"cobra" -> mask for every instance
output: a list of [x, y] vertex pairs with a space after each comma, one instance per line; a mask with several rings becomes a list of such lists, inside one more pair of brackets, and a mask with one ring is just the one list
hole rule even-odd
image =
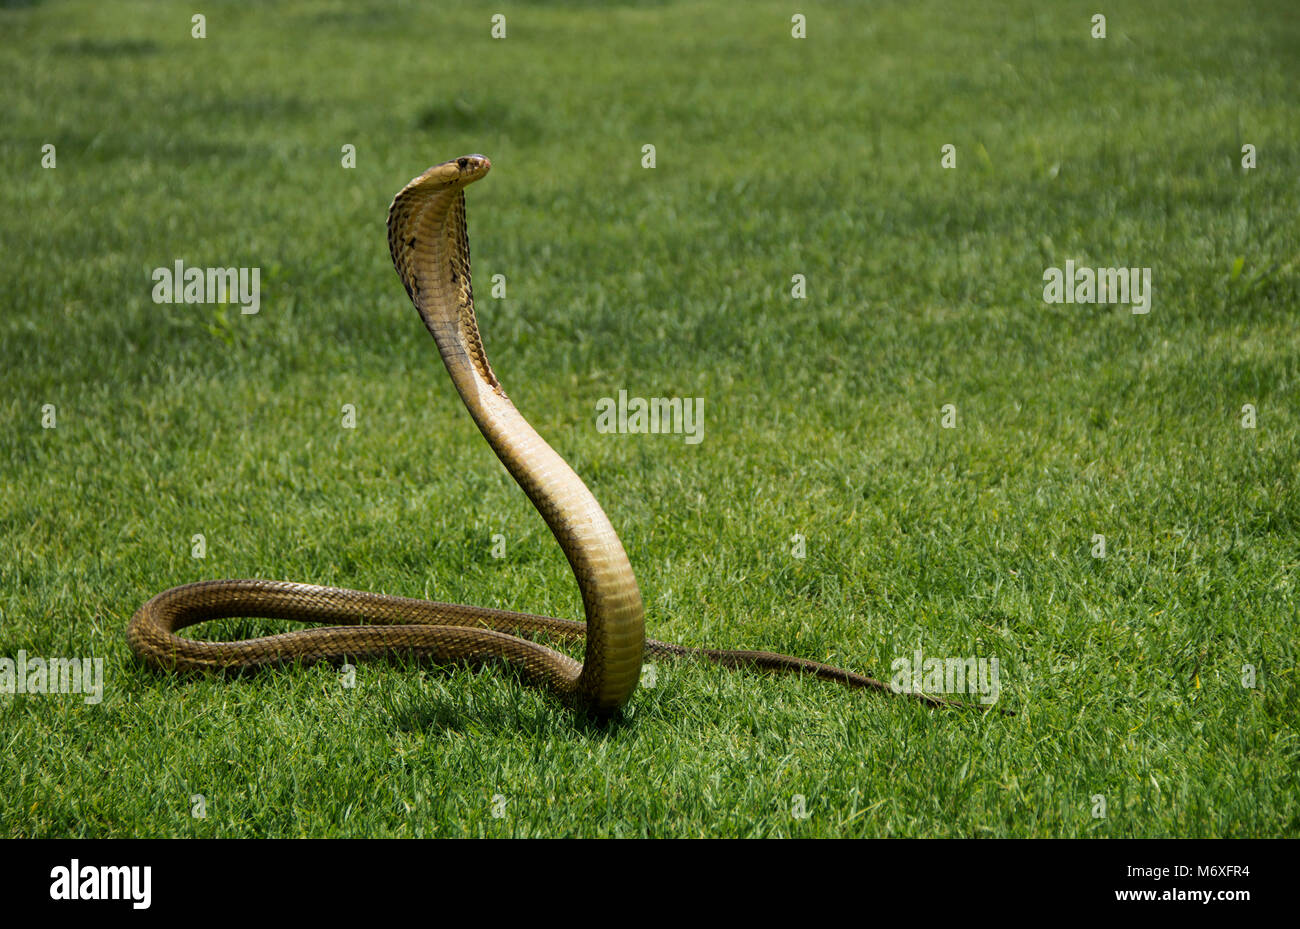
[[[453, 384], [483, 436], [544, 519], [568, 559], [581, 592], [586, 622], [300, 583], [247, 579], [198, 582], [163, 591], [141, 606], [129, 623], [127, 637], [134, 654], [152, 666], [179, 671], [241, 669], [284, 663], [368, 658], [400, 652], [440, 662], [484, 663], [501, 659], [518, 667], [526, 680], [599, 717], [614, 714], [628, 702], [638, 684], [643, 657], [702, 657], [727, 666], [804, 673], [858, 687], [889, 692], [887, 685], [870, 677], [809, 660], [762, 651], [691, 648], [645, 639], [642, 597], [622, 542], [596, 499], [563, 458], [540, 437], [508, 398], [486, 356], [475, 316], [464, 189], [490, 172], [490, 161], [482, 155], [469, 155], [431, 167], [406, 185], [394, 198], [388, 214], [388, 245], [398, 275], [435, 342]], [[244, 640], [219, 642], [180, 636], [176, 631], [203, 621], [233, 617], [256, 617], [303, 621], [315, 627]], [[587, 640], [582, 663], [533, 639]], [[925, 694], [910, 696], [939, 706], [951, 702]]]

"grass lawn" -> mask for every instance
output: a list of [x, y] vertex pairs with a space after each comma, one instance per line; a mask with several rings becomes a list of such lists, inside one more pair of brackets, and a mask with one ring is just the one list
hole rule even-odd
[[[1096, 4], [1016, 2], [997, 13], [955, 0], [906, 3], [372, 4], [15, 3], [0, 9], [0, 306], [0, 655], [102, 657], [102, 703], [74, 694], [0, 694], [0, 836], [1300, 836], [1297, 573], [1300, 569], [1300, 147], [1297, 143], [1300, 19], [1290, 1], [1106, 3], [1106, 38], [1090, 36]], [[123, 637], [132, 612], [161, 588], [223, 576], [286, 579], [581, 618], [580, 598], [563, 553], [470, 421], [390, 264], [383, 223], [392, 194], [430, 164], [483, 151], [494, 172], [466, 192], [480, 322], [492, 362], [516, 405], [587, 482], [622, 535], [646, 601], [648, 635], [684, 644], [777, 650], [884, 676], [921, 646], [927, 656], [998, 657], [1003, 715], [945, 711], [808, 679], [737, 672], [691, 662], [660, 665], [616, 726], [592, 726], [509, 670], [361, 663], [351, 688], [335, 666], [292, 667], [240, 678], [175, 678], [136, 664]], [[597, 432], [596, 403], [623, 390], [636, 397], [704, 397], [704, 440]], [[261, 306], [155, 304], [152, 274], [174, 264], [260, 267]], [[1043, 272], [1066, 264], [1151, 268], [1151, 306], [1045, 303]], [[290, 623], [233, 619], [198, 628], [202, 637], [241, 637], [292, 628]], [[790, 36], [795, 9], [807, 15], [807, 39]], [[494, 12], [506, 14], [506, 39], [491, 38]], [[206, 38], [191, 38], [193, 13], [206, 14]]]

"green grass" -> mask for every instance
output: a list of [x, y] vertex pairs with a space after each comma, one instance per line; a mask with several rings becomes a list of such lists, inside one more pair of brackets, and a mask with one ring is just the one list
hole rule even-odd
[[[0, 252], [0, 654], [104, 657], [105, 698], [0, 696], [0, 834], [12, 836], [253, 835], [1243, 836], [1300, 834], [1296, 591], [1300, 548], [1299, 152], [1295, 116], [1300, 20], [1290, 2], [1107, 4], [1108, 38], [1088, 36], [1095, 4], [1017, 2], [998, 12], [927, 2], [806, 5], [809, 38], [790, 38], [790, 4], [497, 5], [205, 4], [208, 38], [190, 39], [191, 4], [19, 4], [0, 11]], [[810, 680], [665, 664], [616, 726], [592, 727], [509, 671], [361, 664], [351, 690], [328, 665], [236, 678], [176, 679], [136, 665], [122, 633], [136, 607], [159, 589], [208, 577], [275, 577], [578, 617], [581, 603], [563, 555], [468, 419], [388, 261], [383, 218], [394, 191], [429, 164], [480, 150], [495, 171], [467, 194], [484, 342], [512, 399], [591, 486], [622, 535], [643, 589], [650, 635], [686, 644], [775, 649], [882, 675], [903, 655], [999, 656], [1005, 716], [944, 712]], [[1043, 303], [1042, 272], [1067, 261], [1152, 267], [1153, 311]], [[596, 433], [595, 402], [624, 388], [634, 395], [705, 397], [705, 441]], [[262, 310], [153, 304], [151, 269], [185, 263], [261, 267]], [[289, 626], [246, 619], [209, 625], [204, 636], [249, 635]], [[508, 14], [508, 39], [489, 38], [491, 12]], [[508, 299], [489, 298], [491, 275], [507, 275]], [[1257, 146], [1258, 169], [1240, 169], [1242, 144]], [[807, 299], [789, 298], [794, 273], [808, 276]], [[193, 533], [207, 535], [207, 559], [189, 557]], [[943, 144], [957, 146], [957, 170], [940, 169]], [[339, 427], [343, 403], [356, 405], [357, 429]], [[57, 169], [40, 168], [44, 143], [57, 145]], [[640, 167], [642, 144], [657, 145], [657, 168]], [[957, 429], [939, 428], [946, 403], [958, 407]], [[508, 557], [491, 558], [492, 534], [506, 535]], [[1258, 408], [1258, 428], [1241, 428], [1244, 403]], [[358, 147], [355, 171], [339, 166], [346, 143]], [[57, 429], [40, 427], [45, 403], [57, 406]]]

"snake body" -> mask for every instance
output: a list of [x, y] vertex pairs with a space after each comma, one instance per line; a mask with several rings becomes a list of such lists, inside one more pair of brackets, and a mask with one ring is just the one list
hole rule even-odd
[[[477, 154], [433, 166], [405, 186], [394, 198], [388, 214], [388, 244], [397, 274], [435, 341], [450, 378], [484, 437], [545, 520], [568, 559], [581, 591], [586, 623], [536, 615], [298, 583], [260, 580], [214, 580], [164, 590], [140, 607], [128, 625], [127, 637], [134, 654], [152, 666], [179, 671], [253, 668], [282, 662], [357, 659], [401, 652], [444, 662], [506, 661], [520, 668], [525, 679], [600, 717], [613, 714], [626, 704], [638, 684], [643, 657], [700, 656], [724, 665], [811, 674], [851, 686], [890, 690], [879, 680], [817, 662], [768, 652], [688, 648], [645, 638], [642, 597], [622, 543], [596, 499], [565, 461], [542, 439], [507, 398], [485, 354], [474, 311], [463, 188], [486, 175], [491, 163]], [[213, 642], [176, 635], [179, 629], [207, 620], [240, 616], [284, 619], [327, 625], [241, 641]], [[529, 637], [587, 639], [582, 663]], [[947, 704], [941, 698], [912, 694], [930, 704]]]

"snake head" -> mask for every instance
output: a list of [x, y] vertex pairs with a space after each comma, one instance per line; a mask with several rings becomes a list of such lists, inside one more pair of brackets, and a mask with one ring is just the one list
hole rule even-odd
[[[404, 186], [395, 197], [390, 206], [387, 226], [390, 251], [395, 265], [409, 296], [420, 307], [419, 293], [420, 289], [414, 251], [417, 241], [443, 234], [438, 231], [452, 214], [459, 218], [453, 225], [461, 238], [465, 239], [463, 187], [487, 175], [491, 167], [490, 159], [480, 154], [470, 154], [432, 166]], [[466, 240], [456, 248], [464, 255], [464, 267], [458, 270], [468, 289], [468, 244]], [[451, 283], [457, 283], [454, 275]]]
[[485, 176], [492, 166], [488, 158], [480, 154], [470, 154], [433, 166], [412, 182], [408, 187], [417, 185], [430, 192], [450, 189], [461, 188]]

